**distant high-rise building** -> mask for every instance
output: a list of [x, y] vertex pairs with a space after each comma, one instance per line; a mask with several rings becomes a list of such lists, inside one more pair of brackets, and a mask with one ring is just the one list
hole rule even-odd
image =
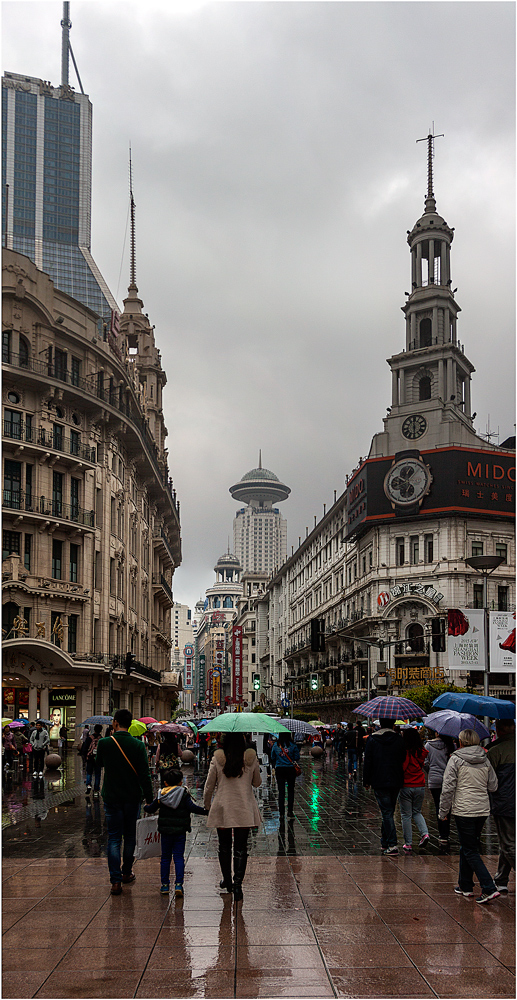
[[62, 27], [62, 80], [58, 87], [42, 79], [6, 72], [2, 78], [2, 246], [26, 255], [51, 278], [56, 288], [67, 293], [107, 320], [118, 307], [91, 254], [92, 105], [86, 93], [78, 93], [70, 86], [68, 77], [69, 29], [68, 4], [64, 3]]
[[259, 467], [245, 474], [239, 482], [230, 488], [230, 492], [235, 500], [246, 502], [247, 506], [238, 511], [234, 519], [233, 530], [233, 550], [243, 572], [272, 574], [275, 569], [285, 561], [287, 553], [287, 523], [273, 503], [285, 500], [290, 494], [290, 488], [283, 484], [274, 473], [262, 468], [261, 453], [259, 453]]

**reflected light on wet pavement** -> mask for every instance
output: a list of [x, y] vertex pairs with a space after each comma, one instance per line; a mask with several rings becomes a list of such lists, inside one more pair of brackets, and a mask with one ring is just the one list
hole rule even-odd
[[[295, 820], [279, 821], [275, 779], [264, 772], [259, 796], [264, 823], [250, 835], [248, 867], [243, 885], [244, 903], [234, 907], [231, 897], [218, 891], [217, 834], [207, 830], [203, 817], [192, 816], [192, 833], [187, 835], [185, 893], [183, 900], [159, 896], [159, 858], [134, 863], [137, 880], [118, 897], [111, 897], [105, 854], [107, 838], [102, 799], [86, 797], [81, 759], [71, 750], [63, 768], [36, 781], [15, 773], [3, 786], [3, 997], [102, 998], [409, 997], [514, 997], [514, 879], [509, 894], [481, 908], [474, 900], [457, 896], [458, 844], [453, 834], [449, 853], [439, 852], [434, 804], [427, 792], [424, 812], [431, 837], [429, 848], [410, 856], [380, 857], [380, 818], [374, 795], [346, 775], [346, 767], [331, 753], [324, 762], [314, 762], [305, 749], [302, 753], [303, 774], [296, 782]], [[496, 832], [487, 822], [482, 843], [488, 868], [494, 872], [498, 850]], [[185, 781], [197, 801], [201, 798], [206, 769], [185, 768]]]

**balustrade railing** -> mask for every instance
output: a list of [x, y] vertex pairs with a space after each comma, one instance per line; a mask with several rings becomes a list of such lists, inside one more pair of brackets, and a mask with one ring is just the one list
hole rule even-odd
[[74, 503], [68, 504], [59, 499], [50, 499], [43, 496], [36, 497], [31, 493], [4, 489], [2, 507], [9, 509], [35, 513], [74, 522], [89, 527], [95, 527], [95, 514], [93, 510], [86, 510]]

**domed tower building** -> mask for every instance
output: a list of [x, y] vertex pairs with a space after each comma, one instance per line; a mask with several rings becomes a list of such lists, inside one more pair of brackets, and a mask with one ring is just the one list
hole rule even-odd
[[229, 492], [237, 502], [246, 502], [247, 506], [240, 509], [234, 519], [233, 529], [234, 551], [244, 573], [265, 573], [269, 575], [285, 561], [287, 553], [287, 522], [273, 504], [284, 501], [290, 494], [290, 488], [283, 484], [274, 473], [262, 467], [261, 451], [259, 454], [259, 466], [244, 475], [240, 481], [230, 488]]

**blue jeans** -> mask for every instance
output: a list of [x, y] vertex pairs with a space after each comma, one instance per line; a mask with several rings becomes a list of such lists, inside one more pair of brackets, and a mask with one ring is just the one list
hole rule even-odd
[[347, 749], [348, 763], [348, 772], [351, 776], [353, 772], [357, 770], [357, 753], [356, 749], [349, 748]]
[[96, 765], [93, 761], [87, 760], [86, 777], [86, 784], [87, 786], [92, 784], [92, 775], [95, 775], [94, 787], [94, 791], [98, 792], [100, 788], [100, 783], [102, 767]]
[[413, 819], [421, 835], [428, 834], [428, 829], [424, 818], [421, 811], [425, 793], [425, 787], [406, 786], [400, 789], [399, 802], [400, 810], [404, 840], [405, 845], [412, 845], [412, 819]]
[[480, 836], [487, 817], [474, 817], [454, 816], [456, 824], [460, 843], [459, 872], [458, 882], [460, 890], [467, 892], [473, 890], [473, 874], [477, 876], [482, 892], [490, 894], [495, 891], [495, 884], [492, 878], [480, 856], [481, 850]]
[[175, 871], [175, 880], [176, 884], [183, 884], [184, 878], [184, 870], [185, 866], [184, 857], [186, 838], [186, 833], [175, 835], [161, 833], [161, 880], [162, 884], [168, 884], [170, 879], [170, 871], [172, 859], [174, 859]]
[[[128, 876], [131, 872], [133, 863], [136, 840], [136, 822], [139, 817], [141, 802], [130, 801], [120, 804], [109, 804], [104, 801], [104, 808], [108, 833], [107, 856], [111, 884], [120, 883], [123, 876]], [[122, 838], [124, 842], [121, 868], [121, 852]]]
[[399, 788], [391, 787], [374, 789], [374, 793], [380, 809], [382, 818], [381, 829], [381, 847], [384, 849], [397, 846], [397, 834], [394, 819], [394, 812], [399, 792]]

